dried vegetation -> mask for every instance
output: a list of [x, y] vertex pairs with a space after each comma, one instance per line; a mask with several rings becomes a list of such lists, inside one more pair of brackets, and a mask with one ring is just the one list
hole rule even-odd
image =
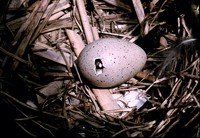
[[[190, 5], [186, 0], [147, 0], [135, 0], [129, 1], [113, 0], [20, 0], [9, 0], [1, 2], [0, 17], [1, 24], [0, 29], [0, 75], [0, 84], [1, 127], [5, 129], [10, 129], [9, 132], [16, 135], [20, 132], [27, 136], [36, 137], [46, 136], [47, 137], [63, 137], [67, 136], [84, 137], [90, 136], [99, 137], [111, 136], [114, 137], [139, 137], [160, 136], [164, 137], [171, 136], [199, 137], [200, 127], [199, 121], [200, 117], [200, 91], [199, 87], [200, 69], [200, 62], [198, 54], [198, 33], [195, 32], [196, 23], [192, 13], [189, 9]], [[99, 38], [105, 38], [108, 37], [113, 37], [127, 40], [135, 43], [142, 47], [146, 52], [148, 56], [148, 60], [143, 70], [137, 74], [134, 78], [118, 87], [109, 89], [93, 89], [88, 85], [81, 81], [78, 71], [76, 70], [75, 61], [82, 48], [91, 42]], [[134, 89], [142, 89], [150, 98], [142, 107], [137, 110], [134, 108], [124, 108], [119, 110], [105, 111], [102, 107], [103, 102], [94, 97], [102, 92], [122, 93]], [[199, 12], [199, 6], [195, 0], [191, 8], [198, 18]], [[114, 115], [124, 113], [119, 117]], [[8, 136], [12, 134], [4, 133]], [[86, 9], [86, 16], [84, 13]]]

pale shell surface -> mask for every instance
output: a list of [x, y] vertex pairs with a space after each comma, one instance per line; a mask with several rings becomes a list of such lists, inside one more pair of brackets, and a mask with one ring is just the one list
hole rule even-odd
[[87, 45], [81, 52], [77, 60], [77, 66], [80, 73], [82, 77], [86, 79], [90, 84], [96, 87], [105, 88], [113, 87], [121, 84], [127, 81], [132, 78], [135, 74], [142, 70], [146, 62], [147, 58], [147, 56], [144, 50], [137, 45], [126, 40], [124, 40], [116, 38], [102, 38], [100, 39], [95, 41]]

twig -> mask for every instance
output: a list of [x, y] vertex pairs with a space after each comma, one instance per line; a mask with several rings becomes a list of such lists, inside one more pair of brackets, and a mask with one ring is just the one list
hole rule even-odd
[[[119, 109], [119, 107], [116, 101], [115, 101], [110, 93], [109, 89], [95, 89], [93, 88], [92, 90], [94, 93], [100, 105], [103, 110], [112, 110]], [[75, 49], [75, 53], [77, 51], [76, 55], [78, 56], [80, 52], [81, 52], [84, 47], [84, 43], [82, 42], [80, 41], [82, 41], [75, 32], [70, 30], [66, 30], [67, 33], [69, 38], [71, 38], [70, 42], [71, 42], [73, 49]], [[77, 39], [76, 40], [76, 41], [73, 40]], [[78, 42], [79, 41], [81, 42]]]
[[13, 54], [7, 51], [1, 47], [0, 46], [0, 51], [9, 56], [25, 64], [30, 65], [31, 63]]
[[80, 16], [84, 31], [86, 38], [88, 44], [92, 42], [93, 42], [94, 38], [93, 40], [93, 36], [90, 23], [89, 22], [85, 7], [84, 2], [83, 0], [76, 0], [76, 2], [79, 12]]
[[[67, 28], [66, 32], [67, 34], [72, 47], [73, 48], [76, 55], [78, 57], [80, 53], [84, 47], [84, 45], [83, 41], [82, 41], [80, 36], [74, 32], [75, 31], [69, 30]], [[98, 105], [95, 101], [95, 99], [93, 95], [92, 97], [92, 92], [85, 86], [84, 88], [86, 89], [90, 97], [94, 104], [96, 110], [98, 111], [99, 109]], [[76, 70], [78, 76], [81, 83], [83, 83], [80, 75], [77, 68], [75, 63], [74, 62], [74, 66]]]
[[[119, 107], [116, 101], [115, 101], [110, 93], [109, 89], [92, 89], [92, 90], [94, 93], [99, 103], [103, 110], [110, 110], [119, 109]], [[82, 0], [77, 0], [77, 4], [80, 16], [85, 33], [86, 37], [88, 43], [93, 42], [94, 39], [91, 27], [89, 23], [89, 22], [86, 11], [85, 6]], [[81, 52], [83, 47], [82, 45], [80, 48], [78, 47], [75, 48], [80, 49]], [[98, 39], [98, 36], [95, 36], [96, 39]], [[93, 32], [97, 35], [98, 33]], [[79, 55], [77, 52], [76, 55]], [[78, 44], [77, 46], [79, 46]]]
[[42, 111], [39, 109], [34, 108], [24, 103], [12, 96], [5, 92], [1, 90], [0, 93], [1, 94], [4, 96], [5, 96], [18, 104], [26, 108], [27, 109], [28, 109], [32, 111], [39, 112], [37, 113], [42, 113], [46, 115], [48, 115], [53, 117], [66, 118], [64, 116], [51, 113], [44, 111], [40, 112]]
[[[27, 31], [26, 29], [27, 35], [28, 36], [23, 37], [21, 42], [20, 43], [20, 44], [15, 54], [17, 56], [22, 57], [30, 41], [30, 39], [32, 36], [36, 28], [39, 23], [39, 22], [42, 17], [43, 13], [46, 9], [50, 0], [44, 0], [39, 4], [39, 8], [37, 8], [37, 10], [32, 13], [32, 17], [31, 15], [25, 24], [27, 25]], [[13, 65], [12, 66], [12, 70], [14, 70], [18, 67], [19, 61], [14, 61]], [[19, 41], [19, 39], [16, 40]], [[15, 40], [14, 43], [16, 43]], [[18, 37], [17, 35], [16, 37]]]
[[122, 2], [118, 0], [103, 0], [106, 2], [112, 5], [120, 8], [129, 12], [132, 12], [130, 6], [125, 4]]
[[144, 10], [142, 4], [140, 0], [132, 0], [133, 5], [138, 19], [139, 23], [141, 24], [145, 18], [145, 15]]
[[20, 124], [21, 123], [16, 122], [17, 125], [25, 132], [32, 137], [37, 137], [37, 135], [33, 134], [26, 129], [25, 127]]
[[47, 14], [44, 20], [43, 21], [38, 27], [35, 31], [35, 32], [30, 41], [30, 45], [33, 41], [35, 41], [36, 38], [40, 33], [48, 21], [50, 19], [51, 15], [55, 9], [60, 0], [56, 0], [58, 1], [54, 2], [54, 4]]

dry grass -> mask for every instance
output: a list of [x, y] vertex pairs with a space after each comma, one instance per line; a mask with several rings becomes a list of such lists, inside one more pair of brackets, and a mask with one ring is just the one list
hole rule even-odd
[[[113, 0], [88, 0], [84, 1], [78, 0], [39, 0], [35, 1], [21, 0], [15, 4], [15, 0], [9, 0], [1, 3], [0, 52], [0, 62], [1, 66], [0, 71], [0, 94], [1, 118], [2, 122], [1, 126], [4, 130], [11, 129], [5, 135], [9, 136], [18, 132], [23, 132], [23, 135], [34, 137], [62, 137], [67, 136], [84, 137], [88, 136], [101, 137], [109, 136], [116, 137], [154, 137], [159, 136], [166, 137], [170, 136], [195, 137], [199, 137], [200, 126], [199, 122], [200, 94], [199, 82], [200, 76], [200, 63], [198, 49], [199, 29], [194, 17], [189, 10], [190, 6], [185, 1], [163, 0], [142, 1], [138, 0], [129, 1]], [[135, 43], [142, 47], [147, 53], [148, 59], [144, 69], [135, 76], [129, 81], [117, 87], [108, 89], [95, 89], [91, 87], [82, 80], [75, 65], [75, 60], [83, 48], [89, 43], [98, 39], [107, 37], [113, 37], [127, 40]], [[141, 89], [151, 98], [139, 109], [131, 108], [117, 109], [116, 101], [112, 99], [111, 93], [123, 93], [134, 89]], [[111, 102], [109, 108], [99, 96], [106, 96]], [[192, 7], [195, 14], [199, 15], [198, 7], [198, 3], [194, 3]]]

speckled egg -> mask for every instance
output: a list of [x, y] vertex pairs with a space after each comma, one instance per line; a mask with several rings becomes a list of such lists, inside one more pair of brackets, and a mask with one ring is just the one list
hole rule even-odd
[[147, 59], [147, 56], [144, 50], [135, 44], [122, 39], [112, 38], [102, 38], [91, 43], [84, 48], [81, 52], [77, 60], [77, 66], [79, 71], [83, 78], [84, 78], [92, 85], [96, 87], [105, 88], [117, 86], [127, 81], [140, 71], [141, 71], [145, 64]]

